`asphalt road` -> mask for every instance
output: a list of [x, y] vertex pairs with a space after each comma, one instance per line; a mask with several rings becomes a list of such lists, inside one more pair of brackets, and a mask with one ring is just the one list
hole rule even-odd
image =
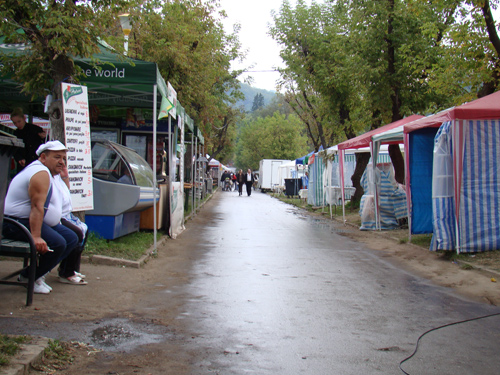
[[[175, 240], [169, 241], [158, 257], [139, 270], [103, 266], [83, 267], [90, 281], [88, 286], [78, 287], [55, 283], [53, 292], [48, 296], [35, 296], [34, 309], [13, 308], [13, 300], [23, 301], [24, 297], [10, 287], [1, 288], [0, 293], [8, 298], [0, 302], [0, 330], [5, 333], [26, 333], [91, 343], [104, 351], [74, 373], [107, 374], [292, 374], [328, 375], [333, 374], [402, 374], [398, 364], [413, 353], [418, 337], [428, 330], [451, 323], [500, 312], [500, 308], [463, 299], [451, 290], [433, 285], [396, 267], [380, 252], [372, 251], [342, 235], [347, 229], [338, 223], [313, 216], [259, 192], [239, 197], [237, 192], [219, 192], [202, 209], [201, 213], [187, 223], [188, 229]], [[424, 336], [414, 357], [401, 366], [409, 374], [491, 375], [500, 373], [500, 315], [438, 329]]]
[[[187, 290], [194, 296], [187, 305], [185, 313], [197, 335], [197, 343], [209, 347], [219, 347], [227, 353], [213, 368], [223, 367], [229, 374], [398, 374], [400, 362], [412, 353], [419, 335], [430, 329], [449, 323], [500, 312], [498, 308], [467, 301], [453, 294], [451, 290], [432, 285], [395, 267], [375, 253], [339, 234], [347, 229], [336, 223], [316, 218], [258, 192], [240, 197], [235, 193], [223, 192], [213, 208], [212, 219], [200, 233], [201, 245], [205, 250], [205, 255], [191, 270], [193, 278]], [[403, 364], [403, 369], [410, 374], [500, 374], [500, 316], [441, 329], [428, 334], [422, 339], [417, 355]]]

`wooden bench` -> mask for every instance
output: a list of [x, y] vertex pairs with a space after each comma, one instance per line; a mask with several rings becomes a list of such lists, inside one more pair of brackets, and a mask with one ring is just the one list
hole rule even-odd
[[[23, 268], [20, 269], [0, 279], [0, 284], [23, 286], [27, 287], [27, 295], [26, 306], [30, 306], [32, 304], [34, 289], [35, 278], [37, 259], [37, 254], [34, 242], [30, 232], [25, 226], [12, 218], [4, 217], [2, 221], [10, 223], [18, 227], [25, 234], [26, 241], [22, 241], [5, 238], [1, 238], [0, 249], [0, 256], [15, 257], [23, 258]], [[28, 281], [23, 282], [18, 281], [17, 277], [26, 267], [28, 270]]]

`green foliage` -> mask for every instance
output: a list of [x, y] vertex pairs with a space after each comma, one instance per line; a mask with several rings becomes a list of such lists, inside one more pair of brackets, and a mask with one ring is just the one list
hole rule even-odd
[[[102, 255], [131, 260], [137, 260], [141, 258], [154, 243], [154, 237], [153, 232], [140, 231], [112, 240], [107, 240], [102, 238], [94, 232], [91, 231], [85, 248], [84, 255], [90, 256], [95, 255]], [[157, 232], [157, 240], [159, 240], [164, 233]]]
[[20, 349], [20, 344], [25, 343], [31, 339], [27, 336], [21, 336], [13, 337], [4, 335], [0, 335], [0, 366], [4, 366], [9, 364], [11, 357], [17, 354]]
[[277, 93], [279, 94], [274, 94], [270, 101], [266, 106], [259, 109], [251, 113], [251, 117], [253, 118], [273, 116], [276, 111], [286, 116], [293, 114], [293, 111], [289, 104], [286, 101], [284, 95]]
[[94, 53], [99, 51], [98, 41], [107, 35], [108, 30], [119, 29], [119, 25], [116, 16], [122, 7], [130, 2], [123, 0], [98, 0], [90, 2], [26, 0], [3, 0], [0, 4], [0, 34], [5, 36], [5, 42], [12, 43], [23, 43], [29, 46], [28, 53], [21, 58], [15, 56], [3, 55], [0, 62], [4, 65], [0, 70], [1, 75], [12, 75], [15, 80], [22, 83], [22, 92], [37, 97], [43, 97], [54, 90], [53, 86], [64, 80], [69, 81], [77, 81], [79, 71], [73, 63], [72, 56], [90, 57]]
[[500, 40], [494, 49], [498, 31], [494, 28], [488, 35], [483, 13], [489, 6], [489, 2], [464, 1], [460, 2], [441, 0], [431, 3], [412, 0], [390, 0], [374, 2], [355, 0], [306, 4], [304, 0], [299, 0], [294, 8], [286, 1], [274, 16], [274, 23], [270, 31], [272, 37], [282, 45], [281, 55], [287, 67], [281, 70], [286, 97], [294, 110], [300, 117], [315, 148], [351, 137], [414, 113], [427, 114], [474, 98], [486, 86], [497, 87], [500, 75]]
[[242, 96], [239, 91], [238, 72], [232, 72], [230, 66], [232, 61], [241, 57], [240, 48], [237, 32], [228, 35], [224, 31], [221, 21], [225, 16], [223, 12], [218, 11], [218, 4], [216, 0], [176, 0], [167, 2], [150, 0], [142, 2], [142, 6], [131, 11], [133, 23], [129, 52], [130, 56], [156, 62], [163, 76], [177, 91], [179, 100], [203, 132], [207, 152], [214, 157], [232, 142], [232, 132], [220, 132], [219, 130], [235, 126], [237, 116], [234, 111], [229, 112], [230, 105]]
[[260, 160], [265, 159], [293, 159], [307, 152], [307, 138], [302, 134], [300, 120], [294, 115], [286, 116], [276, 111], [272, 116], [253, 118], [247, 119], [242, 128], [239, 136], [237, 148], [236, 161], [237, 167], [243, 169], [250, 168], [254, 170], [258, 169]]

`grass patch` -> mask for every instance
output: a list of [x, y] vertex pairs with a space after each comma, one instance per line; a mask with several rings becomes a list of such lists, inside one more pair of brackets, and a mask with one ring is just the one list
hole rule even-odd
[[12, 337], [4, 335], [0, 335], [0, 366], [5, 366], [9, 364], [11, 358], [19, 352], [21, 344], [27, 342], [31, 339], [29, 336], [20, 336]]
[[[116, 258], [120, 258], [135, 261], [141, 258], [154, 243], [154, 235], [153, 231], [140, 231], [112, 240], [108, 240], [104, 239], [94, 232], [90, 232], [85, 249], [84, 254], [89, 256], [96, 255], [102, 255]], [[159, 231], [157, 234], [157, 241], [165, 234]]]
[[500, 271], [500, 250], [491, 251], [472, 253], [462, 253], [458, 254], [454, 251], [448, 252], [450, 253], [449, 257], [453, 260], [460, 260], [471, 264], [475, 266], [488, 268], [493, 270]]
[[62, 370], [66, 370], [69, 366], [74, 361], [74, 357], [71, 355], [72, 349], [68, 343], [57, 340], [49, 340], [48, 345], [45, 349], [43, 357], [41, 363], [32, 365], [35, 370], [47, 374], [52, 374], [55, 372]]
[[420, 234], [416, 235], [412, 235], [412, 238], [411, 243], [422, 247], [429, 248], [430, 248], [430, 246], [432, 238], [432, 234]]
[[290, 198], [284, 195], [280, 194], [273, 193], [269, 193], [272, 197], [276, 198], [285, 203], [293, 205], [297, 207], [305, 209], [309, 211], [313, 211], [311, 206], [307, 205], [306, 201], [302, 199], [298, 198]]
[[69, 346], [66, 342], [61, 342], [58, 340], [49, 340], [48, 347], [44, 349], [44, 354], [47, 359], [53, 364], [60, 368], [64, 368], [65, 365], [73, 361], [73, 357], [70, 355]]

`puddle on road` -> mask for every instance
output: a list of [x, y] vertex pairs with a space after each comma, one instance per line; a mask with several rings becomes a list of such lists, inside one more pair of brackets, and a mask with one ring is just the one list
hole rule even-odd
[[303, 213], [300, 209], [296, 208], [288, 208], [287, 212], [292, 214], [298, 217], [299, 219], [308, 221], [312, 226], [317, 228], [324, 229], [330, 229], [332, 233], [338, 233], [338, 234], [355, 232], [356, 231], [352, 228], [347, 227], [339, 223], [323, 218], [315, 218]]
[[129, 320], [114, 318], [116, 319], [104, 320], [98, 322], [99, 327], [93, 330], [90, 334], [91, 344], [96, 348], [108, 351], [123, 351], [127, 352], [132, 350], [141, 345], [163, 342], [171, 335], [164, 327], [152, 324], [133, 322]]
[[0, 317], [0, 328], [4, 334], [22, 335], [29, 331], [31, 335], [38, 336], [43, 336], [54, 340], [73, 341], [83, 342], [103, 351], [116, 352], [129, 352], [143, 345], [158, 343], [167, 341], [175, 338], [175, 334], [167, 327], [150, 321], [140, 320], [134, 320], [123, 318], [113, 318], [82, 322], [53, 322], [49, 324], [40, 324], [38, 320], [20, 318], [13, 321], [11, 318], [4, 318]]

